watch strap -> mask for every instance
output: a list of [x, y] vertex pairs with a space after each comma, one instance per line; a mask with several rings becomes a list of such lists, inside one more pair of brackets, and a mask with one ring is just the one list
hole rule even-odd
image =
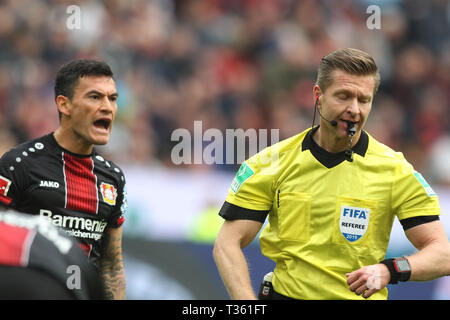
[[389, 258], [391, 259], [386, 259], [380, 262], [380, 263], [384, 264], [388, 268], [390, 275], [390, 279], [389, 284], [397, 284], [398, 282], [399, 281], [404, 282], [409, 280], [411, 275], [411, 270], [403, 272], [398, 272], [395, 267], [394, 265], [395, 261], [394, 262], [395, 258]]

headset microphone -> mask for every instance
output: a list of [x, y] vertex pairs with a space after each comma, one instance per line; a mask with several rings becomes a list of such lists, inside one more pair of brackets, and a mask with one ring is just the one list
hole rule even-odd
[[322, 116], [319, 109], [318, 110], [319, 114], [321, 117], [323, 119], [328, 122], [333, 126], [336, 127], [338, 123], [337, 122], [336, 120], [328, 120]]
[[[315, 110], [317, 109], [318, 112], [321, 118], [328, 122], [334, 127], [336, 127], [338, 123], [337, 122], [336, 120], [331, 120], [331, 121], [323, 117], [321, 113], [319, 108], [317, 108], [318, 102], [318, 100], [319, 96], [316, 96], [315, 106]], [[314, 113], [313, 125], [314, 125], [315, 119], [315, 115]]]
[[[348, 149], [344, 152], [346, 160], [350, 162], [353, 162], [353, 156], [354, 150], [353, 152], [352, 146], [353, 138], [356, 132], [356, 129], [353, 122], [347, 121], [347, 132], [349, 136], [349, 144]], [[334, 127], [338, 124], [336, 120], [331, 120], [331, 121], [323, 117], [318, 107], [318, 102], [319, 96], [316, 96], [316, 99], [314, 107], [314, 112], [312, 128], [313, 127], [315, 122], [316, 108], [321, 118], [328, 122]]]

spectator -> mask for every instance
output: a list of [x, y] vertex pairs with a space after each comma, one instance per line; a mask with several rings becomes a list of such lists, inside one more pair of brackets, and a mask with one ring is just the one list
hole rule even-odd
[[[34, 138], [58, 126], [48, 114], [57, 110], [47, 109], [51, 102], [38, 105], [34, 101], [50, 101], [52, 86], [51, 76], [63, 62], [80, 57], [100, 58], [110, 63], [115, 72], [122, 75], [118, 85], [124, 93], [119, 100], [119, 113], [110, 148], [104, 150], [111, 158], [124, 164], [148, 164], [174, 167], [170, 157], [171, 148], [170, 135], [177, 127], [192, 130], [194, 120], [204, 120], [203, 130], [213, 127], [222, 130], [229, 128], [278, 128], [282, 139], [311, 125], [313, 103], [305, 98], [305, 90], [314, 79], [313, 68], [325, 53], [340, 47], [355, 46], [372, 53], [380, 66], [383, 83], [379, 93], [380, 98], [374, 102], [374, 116], [368, 125], [374, 128], [375, 137], [393, 147], [406, 150], [406, 155], [419, 170], [429, 165], [431, 157], [413, 150], [428, 150], [443, 136], [449, 134], [450, 123], [443, 121], [450, 105], [450, 67], [449, 4], [445, 1], [398, 0], [381, 3], [381, 29], [370, 30], [365, 27], [369, 1], [355, 0], [337, 4], [333, 1], [259, 1], [191, 0], [81, 1], [78, 5], [82, 14], [80, 30], [66, 28], [68, 2], [56, 0], [38, 1], [6, 1], [0, 9], [0, 117], [2, 143], [0, 155], [4, 152], [3, 142], [18, 143]], [[251, 117], [251, 110], [264, 110], [266, 115], [257, 119]], [[234, 170], [233, 166], [216, 165], [203, 168]], [[396, 119], [388, 117], [391, 105], [394, 109]], [[113, 146], [115, 142], [122, 146], [119, 154]], [[433, 183], [440, 183], [438, 175]]]

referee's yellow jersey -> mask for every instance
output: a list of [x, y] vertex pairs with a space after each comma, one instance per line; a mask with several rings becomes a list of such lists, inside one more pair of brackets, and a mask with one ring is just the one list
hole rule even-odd
[[[378, 142], [364, 131], [354, 149], [353, 162], [346, 161], [344, 154], [330, 154], [316, 145], [311, 136], [317, 126], [267, 148], [243, 163], [231, 185], [228, 196], [219, 214], [226, 219], [249, 219], [263, 222], [268, 214], [268, 223], [260, 235], [261, 252], [276, 263], [273, 280], [274, 289], [280, 294], [298, 299], [364, 299], [348, 289], [345, 274], [366, 265], [376, 264], [385, 258], [392, 226], [396, 215], [400, 221], [414, 221], [413, 217], [421, 217], [423, 221], [438, 219], [440, 212], [438, 197], [424, 179], [405, 159], [403, 155]], [[387, 299], [387, 288], [372, 295], [371, 299]]]

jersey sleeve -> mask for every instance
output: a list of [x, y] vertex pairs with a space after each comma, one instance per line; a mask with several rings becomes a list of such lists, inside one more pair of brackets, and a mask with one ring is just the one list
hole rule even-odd
[[410, 164], [401, 156], [400, 161], [396, 169], [392, 189], [392, 201], [393, 209], [399, 220], [403, 220], [421, 216], [438, 216], [440, 213], [440, 207], [438, 197], [432, 188], [420, 173], [414, 170], [413, 166]]
[[264, 165], [259, 154], [258, 154], [243, 163], [242, 164], [231, 184], [226, 200], [219, 213], [224, 218], [228, 220], [237, 219], [243, 219], [254, 220], [263, 222], [272, 206], [273, 200], [273, 182], [274, 178], [273, 171], [270, 167]]
[[20, 200], [20, 196], [22, 192], [26, 188], [27, 166], [21, 163], [23, 160], [15, 155], [13, 151], [9, 151], [3, 155], [0, 159], [0, 199], [4, 204], [15, 208]]
[[117, 228], [121, 227], [125, 220], [125, 214], [127, 213], [128, 207], [127, 202], [127, 198], [126, 183], [124, 175], [121, 170], [121, 180], [123, 179], [118, 190], [116, 205], [115, 204], [114, 210], [110, 217], [108, 221], [108, 226], [113, 228]]

